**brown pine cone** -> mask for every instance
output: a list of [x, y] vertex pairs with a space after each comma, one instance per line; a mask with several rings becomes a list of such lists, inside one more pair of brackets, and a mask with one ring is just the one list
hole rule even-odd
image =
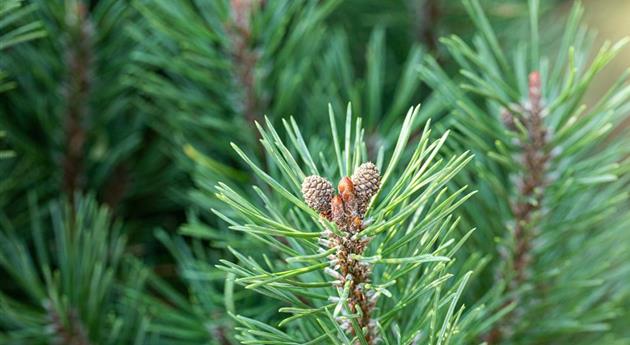
[[333, 195], [333, 186], [329, 181], [320, 176], [314, 175], [305, 178], [302, 184], [302, 191], [303, 197], [309, 207], [317, 211], [321, 214], [326, 215], [330, 215], [330, 205]]
[[351, 178], [354, 183], [355, 193], [359, 206], [359, 212], [363, 215], [365, 214], [371, 198], [377, 193], [380, 187], [380, 183], [381, 177], [378, 168], [370, 161], [359, 166], [352, 176]]

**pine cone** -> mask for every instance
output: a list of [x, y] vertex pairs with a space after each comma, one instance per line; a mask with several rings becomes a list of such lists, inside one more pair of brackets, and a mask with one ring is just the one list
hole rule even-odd
[[330, 214], [330, 206], [333, 195], [333, 185], [327, 180], [317, 175], [313, 175], [305, 178], [302, 184], [302, 191], [303, 197], [309, 207], [326, 216]]
[[380, 187], [380, 181], [381, 177], [378, 168], [370, 161], [359, 166], [352, 176], [352, 180], [354, 183], [355, 193], [359, 207], [359, 212], [363, 215], [365, 214], [371, 198], [376, 194]]

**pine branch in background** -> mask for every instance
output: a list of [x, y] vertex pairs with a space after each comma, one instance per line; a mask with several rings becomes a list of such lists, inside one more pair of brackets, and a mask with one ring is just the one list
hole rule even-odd
[[[214, 211], [236, 231], [243, 232], [252, 240], [263, 242], [272, 250], [259, 254], [231, 249], [238, 261], [221, 260], [219, 268], [235, 276], [234, 282], [281, 302], [283, 306], [278, 312], [290, 314], [277, 324], [266, 324], [242, 315], [233, 316], [239, 324], [237, 340], [246, 343], [300, 344], [315, 343], [353, 344], [398, 343], [408, 344], [424, 342], [441, 344], [458, 342], [467, 331], [456, 326], [465, 309], [457, 304], [472, 271], [452, 277], [453, 256], [472, 231], [462, 238], [453, 238], [451, 232], [458, 223], [450, 214], [472, 194], [461, 189], [452, 193], [444, 186], [472, 158], [467, 154], [434, 161], [448, 134], [434, 142], [430, 141], [430, 130], [426, 126], [415, 148], [406, 149], [418, 115], [417, 109], [410, 109], [401, 130], [400, 137], [380, 180], [377, 167], [366, 162], [365, 145], [359, 119], [354, 124], [350, 111], [346, 120], [345, 137], [339, 138], [334, 120], [334, 113], [330, 114], [335, 145], [321, 167], [317, 165], [306, 146], [296, 147], [292, 155], [268, 119], [265, 128], [259, 126], [262, 143], [279, 173], [274, 177], [260, 168], [235, 144], [235, 149], [266, 185], [254, 187], [264, 206], [260, 208], [225, 184], [217, 185], [217, 195], [236, 215], [228, 216], [220, 209]], [[326, 176], [342, 176], [337, 197], [333, 195], [332, 184], [323, 177], [316, 177], [326, 171]], [[289, 137], [303, 137], [297, 126], [287, 126]], [[476, 268], [479, 263], [467, 262]]]
[[[134, 35], [143, 50], [134, 56], [142, 67], [134, 71], [132, 82], [153, 100], [145, 106], [161, 108], [157, 115], [165, 114], [156, 124], [161, 132], [168, 134], [176, 145], [176, 155], [180, 155], [182, 146], [187, 143], [222, 162], [231, 159], [226, 154], [229, 148], [223, 144], [233, 140], [252, 143], [253, 130], [248, 132], [248, 121], [258, 118], [264, 113], [285, 114], [293, 111], [306, 95], [303, 86], [313, 75], [313, 66], [324, 42], [326, 30], [323, 21], [336, 5], [337, 1], [308, 1], [300, 2], [284, 1], [262, 2], [252, 0], [234, 1], [223, 0], [204, 4], [193, 1], [174, 2], [160, 0], [136, 1], [136, 6], [145, 17], [148, 24], [145, 28], [138, 28]], [[211, 149], [206, 146], [208, 137], [215, 137], [215, 145]]]
[[[169, 187], [177, 183], [177, 169], [170, 169], [158, 142], [146, 128], [145, 115], [134, 104], [136, 96], [131, 87], [120, 82], [130, 67], [134, 43], [126, 33], [127, 27], [134, 24], [139, 17], [125, 1], [100, 1], [92, 7], [84, 1], [74, 0], [62, 2], [35, 1], [24, 9], [35, 16], [47, 32], [47, 37], [15, 46], [3, 53], [2, 66], [13, 72], [16, 88], [0, 95], [0, 124], [6, 132], [6, 142], [16, 152], [16, 158], [2, 162], [2, 170], [13, 177], [1, 184], [0, 206], [17, 225], [21, 218], [24, 224], [27, 218], [25, 196], [29, 190], [36, 190], [42, 202], [63, 193], [71, 198], [75, 190], [92, 191], [98, 198], [113, 207], [115, 212], [127, 218], [136, 218], [158, 214], [163, 221], [168, 220], [175, 205], [168, 196]], [[143, 206], [126, 207], [132, 203]]]
[[[386, 126], [385, 134], [394, 129], [407, 104], [420, 100], [414, 69], [421, 59], [421, 48], [414, 46], [400, 57], [391, 58], [384, 27], [375, 27], [368, 44], [364, 43], [359, 55], [362, 62], [356, 63], [355, 51], [350, 48], [348, 34], [329, 25], [326, 21], [339, 5], [339, 1], [219, 1], [208, 5], [193, 1], [175, 2], [158, 0], [136, 1], [149, 26], [136, 30], [134, 35], [143, 49], [135, 55], [141, 67], [134, 71], [131, 82], [152, 99], [144, 104], [160, 116], [155, 126], [174, 142], [174, 158], [182, 160], [181, 164], [189, 164], [189, 158], [182, 156], [182, 146], [187, 144], [223, 164], [234, 159], [230, 149], [223, 144], [233, 140], [251, 146], [255, 137], [252, 120], [259, 119], [266, 113], [275, 125], [285, 114], [300, 114], [301, 128], [310, 133], [324, 133], [317, 113], [329, 103], [341, 110], [350, 99], [356, 112], [365, 114], [364, 123], [369, 133], [377, 127]], [[376, 146], [390, 142], [390, 138], [375, 138]], [[208, 137], [213, 137], [215, 145], [208, 145]]]
[[[494, 305], [503, 317], [493, 326], [488, 328], [484, 339], [490, 344], [521, 343], [625, 343], [628, 339], [619, 323], [630, 320], [622, 311], [630, 293], [626, 283], [630, 277], [629, 257], [627, 250], [630, 215], [623, 211], [629, 204], [627, 190], [630, 180], [627, 135], [610, 136], [610, 131], [628, 117], [630, 93], [626, 74], [595, 104], [582, 105], [583, 96], [593, 78], [615, 55], [625, 42], [613, 45], [607, 44], [589, 62], [587, 34], [579, 24], [583, 9], [579, 4], [574, 7], [568, 19], [560, 46], [543, 50], [538, 27], [539, 3], [535, 0], [530, 1], [530, 41], [509, 52], [502, 48], [477, 0], [464, 2], [479, 32], [472, 46], [454, 35], [442, 41], [461, 68], [462, 82], [451, 81], [433, 59], [428, 57], [420, 72], [423, 80], [437, 90], [444, 104], [449, 104], [453, 114], [445, 119], [448, 126], [453, 127], [462, 147], [471, 148], [478, 158], [477, 166], [461, 175], [459, 183], [479, 185], [478, 202], [464, 205], [467, 221], [479, 224], [481, 238], [501, 238], [496, 248], [486, 245], [484, 249], [501, 257], [495, 265], [497, 282], [488, 295], [502, 294]], [[482, 290], [472, 298], [479, 298], [486, 292]], [[473, 251], [484, 247], [474, 246]]]
[[32, 242], [22, 241], [11, 224], [3, 216], [0, 235], [0, 266], [4, 277], [14, 283], [3, 282], [0, 292], [0, 341], [4, 344], [66, 344], [73, 345], [142, 343], [145, 323], [142, 319], [139, 306], [121, 302], [125, 290], [139, 289], [143, 277], [126, 271], [124, 264], [125, 239], [121, 234], [121, 226], [111, 220], [108, 210], [97, 205], [93, 198], [78, 197], [74, 204], [55, 202], [51, 203], [49, 214], [40, 210], [34, 198], [30, 198], [32, 227]]
[[[364, 115], [363, 119], [369, 149], [395, 142], [400, 115], [408, 104], [423, 101], [422, 121], [438, 118], [444, 111], [444, 104], [420, 88], [415, 70], [426, 53], [438, 58], [442, 65], [450, 66], [452, 61], [439, 46], [431, 42], [447, 32], [455, 32], [466, 37], [472, 35], [472, 20], [465, 15], [464, 7], [460, 1], [416, 1], [394, 0], [390, 1], [346, 0], [329, 16], [328, 25], [334, 29], [327, 44], [327, 48], [317, 66], [317, 76], [306, 99], [307, 115], [299, 119], [304, 132], [325, 134], [320, 123], [311, 124], [312, 119], [316, 119], [320, 108], [330, 102], [335, 109], [342, 109], [349, 99], [353, 106], [353, 112]], [[521, 31], [515, 20], [526, 16], [527, 2], [520, 0], [507, 2], [503, 1], [484, 1], [492, 23], [501, 26], [502, 37], [512, 38]], [[546, 12], [554, 8], [556, 1], [546, 1], [541, 11]], [[300, 109], [295, 113], [305, 113]]]

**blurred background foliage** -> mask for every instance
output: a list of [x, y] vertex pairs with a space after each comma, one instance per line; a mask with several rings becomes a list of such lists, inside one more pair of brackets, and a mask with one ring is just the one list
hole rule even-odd
[[[227, 344], [234, 341], [227, 312], [239, 306], [239, 313], [264, 321], [274, 318], [275, 303], [233, 286], [233, 282], [213, 267], [220, 258], [233, 258], [226, 246], [258, 254], [265, 248], [230, 230], [210, 209], [223, 207], [214, 196], [216, 183], [222, 181], [243, 195], [255, 195], [250, 184], [260, 182], [235, 154], [229, 143], [237, 143], [252, 160], [280, 179], [282, 173], [261, 148], [255, 121], [281, 128], [300, 128], [305, 138], [288, 138], [294, 146], [306, 145], [324, 161], [333, 161], [327, 108], [330, 103], [342, 124], [348, 101], [354, 114], [361, 115], [368, 159], [378, 161], [393, 148], [407, 107], [421, 102], [424, 108], [413, 127], [418, 133], [429, 118], [436, 124], [449, 115], [449, 106], [418, 78], [418, 66], [431, 55], [448, 76], [456, 76], [460, 68], [439, 38], [455, 34], [469, 42], [477, 31], [460, 0], [333, 0], [319, 1], [259, 0], [181, 0], [4, 0], [0, 6], [0, 170], [0, 221], [3, 237], [0, 275], [24, 278], [2, 281], [0, 310], [13, 312], [0, 315], [0, 341], [10, 344], [45, 343], [52, 332], [69, 343]], [[526, 0], [486, 0], [481, 2], [501, 43], [510, 50], [528, 33], [528, 5]], [[594, 40], [615, 39], [629, 34], [627, 1], [584, 1], [586, 22], [600, 34]], [[554, 47], [563, 30], [557, 19], [567, 15], [574, 1], [541, 1], [541, 46]], [[592, 104], [627, 67], [629, 50], [625, 48], [614, 65], [597, 76], [585, 99]], [[58, 255], [69, 247], [75, 255], [104, 255], [93, 260], [103, 266], [95, 276], [76, 275], [92, 267], [89, 260], [76, 267]], [[90, 249], [83, 238], [102, 228], [107, 239]], [[83, 293], [96, 285], [102, 289], [98, 299], [83, 306]], [[116, 329], [108, 339], [98, 325]]]

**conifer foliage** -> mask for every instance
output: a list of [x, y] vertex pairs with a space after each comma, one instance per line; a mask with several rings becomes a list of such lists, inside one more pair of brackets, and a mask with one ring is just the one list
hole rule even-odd
[[[8, 44], [17, 43], [16, 35], [22, 31], [28, 34], [20, 36], [22, 41], [44, 31], [47, 36], [12, 46], [2, 51], [1, 67], [11, 73], [12, 89], [0, 95], [0, 125], [6, 132], [6, 143], [15, 153], [15, 158], [2, 161], [2, 169], [13, 177], [6, 184], [0, 197], [0, 206], [13, 217], [21, 217], [27, 209], [24, 195], [32, 188], [37, 188], [40, 201], [45, 202], [61, 193], [72, 199], [75, 191], [91, 191], [100, 201], [108, 204], [122, 213], [142, 213], [142, 208], [126, 208], [125, 200], [141, 201], [155, 211], [163, 209], [164, 198], [150, 198], [154, 191], [149, 182], [160, 183], [159, 178], [169, 176], [165, 168], [160, 175], [151, 173], [153, 169], [159, 170], [163, 163], [157, 145], [142, 148], [139, 143], [152, 141], [146, 130], [143, 114], [135, 107], [136, 97], [130, 86], [123, 83], [123, 77], [130, 66], [133, 43], [125, 31], [138, 17], [126, 1], [99, 1], [93, 5], [83, 1], [34, 1], [1, 20], [9, 25]], [[24, 26], [16, 18], [34, 22]], [[32, 32], [35, 23], [39, 31]]]
[[588, 93], [595, 80], [628, 40], [590, 50], [593, 36], [581, 23], [584, 7], [556, 7], [563, 1], [437, 0], [433, 1], [307, 0], [0, 0], [0, 344], [134, 345], [299, 345], [630, 344], [630, 321], [630, 90], [628, 70], [596, 100]]
[[35, 198], [31, 195], [32, 242], [21, 240], [11, 224], [3, 223], [3, 230], [0, 234], [0, 264], [7, 275], [3, 278], [17, 284], [14, 289], [3, 290], [0, 294], [0, 326], [2, 330], [0, 341], [4, 344], [61, 344], [78, 345], [131, 343], [142, 340], [143, 329], [139, 306], [121, 302], [126, 289], [138, 288], [140, 280], [121, 282], [121, 276], [131, 274], [124, 265], [125, 238], [121, 233], [121, 225], [111, 219], [110, 213], [106, 208], [98, 206], [93, 198], [77, 198], [74, 203], [56, 202], [49, 205], [49, 211], [39, 210]]
[[[496, 308], [506, 314], [483, 337], [490, 344], [507, 343], [591, 342], [602, 338], [611, 343], [628, 341], [619, 330], [613, 328], [617, 320], [628, 320], [628, 316], [614, 312], [629, 297], [627, 260], [629, 215], [627, 211], [629, 173], [627, 130], [620, 126], [628, 117], [630, 89], [627, 83], [627, 73], [595, 104], [584, 104], [584, 94], [595, 76], [627, 42], [607, 43], [589, 60], [587, 35], [579, 23], [584, 9], [578, 3], [570, 13], [558, 50], [542, 49], [538, 24], [538, 1], [530, 1], [530, 40], [510, 54], [501, 47], [478, 2], [473, 0], [464, 2], [479, 31], [473, 46], [454, 36], [441, 40], [460, 66], [462, 80], [452, 81], [431, 57], [427, 58], [420, 71], [422, 78], [437, 91], [452, 112], [447, 121], [458, 133], [459, 144], [476, 152], [477, 164], [460, 183], [474, 183], [482, 192], [466, 211], [468, 219], [500, 239], [496, 248], [485, 247], [499, 258], [494, 268], [501, 297]], [[610, 134], [614, 128], [621, 128], [621, 134]], [[587, 262], [598, 262], [602, 265], [591, 265]]]
[[[451, 213], [472, 194], [462, 189], [450, 191], [446, 185], [472, 158], [466, 153], [441, 160], [436, 159], [449, 133], [432, 142], [429, 126], [425, 127], [416, 142], [409, 143], [419, 112], [418, 107], [409, 110], [401, 129], [400, 136], [381, 175], [375, 165], [366, 161], [366, 153], [358, 118], [354, 124], [349, 111], [342, 141], [338, 136], [334, 113], [330, 113], [333, 142], [346, 144], [328, 150], [337, 165], [319, 166], [308, 149], [302, 146], [293, 156], [272, 126], [259, 127], [262, 142], [274, 165], [283, 173], [276, 179], [256, 165], [235, 145], [236, 150], [266, 185], [256, 187], [261, 203], [260, 208], [224, 184], [219, 184], [216, 195], [234, 211], [234, 217], [215, 211], [231, 228], [273, 248], [273, 257], [231, 250], [239, 262], [222, 260], [219, 268], [233, 274], [236, 283], [283, 302], [279, 312], [288, 315], [276, 325], [263, 324], [254, 319], [239, 315], [234, 316], [240, 325], [238, 340], [244, 343], [315, 343], [360, 344], [424, 342], [442, 344], [456, 341], [458, 322], [464, 311], [458, 300], [472, 272], [454, 276], [450, 271], [454, 255], [468, 236], [453, 236], [458, 220]], [[325, 172], [330, 176], [341, 176], [336, 196], [332, 184], [318, 174]], [[286, 127], [291, 138], [304, 138], [297, 127]], [[305, 169], [298, 166], [298, 161], [305, 162]]]

